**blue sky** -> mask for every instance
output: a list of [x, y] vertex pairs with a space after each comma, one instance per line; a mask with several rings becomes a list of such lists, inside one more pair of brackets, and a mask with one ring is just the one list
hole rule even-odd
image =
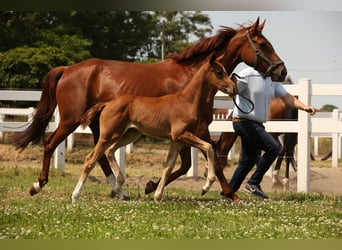
[[[262, 22], [266, 18], [266, 24], [264, 28], [263, 33], [270, 41], [279, 55], [286, 64], [289, 74], [296, 84], [300, 78], [310, 78], [313, 84], [317, 83], [322, 84], [327, 83], [342, 84], [342, 11], [242, 11], [203, 11], [208, 14], [214, 27], [214, 34], [218, 30], [221, 25], [237, 28], [239, 24], [248, 24], [255, 21], [259, 15]], [[342, 97], [325, 97], [321, 96], [312, 98], [312, 104], [318, 108], [322, 107], [325, 104], [332, 104], [342, 110]], [[242, 69], [245, 66], [241, 63], [236, 70]]]

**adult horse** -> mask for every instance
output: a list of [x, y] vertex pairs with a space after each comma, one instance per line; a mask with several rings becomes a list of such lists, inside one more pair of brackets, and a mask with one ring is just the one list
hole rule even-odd
[[[297, 133], [271, 133], [274, 138], [281, 144], [279, 137], [283, 134], [283, 141], [281, 150], [277, 158], [274, 168], [272, 172], [272, 187], [274, 188], [282, 185], [284, 190], [287, 190], [289, 186], [289, 174], [290, 166], [291, 164], [295, 171], [297, 170], [297, 165], [294, 156], [294, 151], [297, 144]], [[287, 106], [281, 98], [277, 97], [272, 100], [270, 107], [269, 114], [269, 120], [298, 120], [298, 110], [294, 108]], [[281, 167], [282, 163], [285, 158], [285, 176], [281, 181], [279, 178], [279, 171]], [[292, 82], [288, 77], [286, 82], [292, 84]]]
[[208, 94], [213, 88], [221, 91], [231, 96], [235, 94], [236, 85], [229, 77], [222, 64], [217, 61], [214, 51], [208, 58], [207, 62], [203, 64], [185, 87], [180, 91], [176, 93], [158, 97], [150, 97], [127, 95], [123, 95], [107, 103], [100, 103], [90, 108], [85, 115], [84, 121], [81, 125], [86, 125], [90, 124], [94, 117], [100, 113], [100, 137], [93, 150], [86, 158], [82, 174], [72, 196], [72, 201], [76, 202], [80, 194], [82, 188], [90, 172], [94, 167], [98, 159], [104, 154], [106, 149], [110, 147], [108, 155], [112, 167], [116, 175], [115, 193], [121, 193], [125, 179], [114, 157], [114, 152], [119, 148], [139, 138], [141, 133], [158, 138], [167, 139], [171, 141], [170, 147], [162, 177], [154, 196], [155, 201], [160, 201], [165, 185], [166, 181], [171, 173], [176, 161], [177, 156], [184, 145], [195, 147], [203, 151], [208, 161], [208, 173], [206, 182], [202, 189], [202, 194], [205, 194], [210, 188], [215, 180], [214, 159], [214, 151], [211, 143], [205, 141], [196, 136], [196, 132], [197, 128], [200, 124], [202, 113], [202, 106], [205, 105]]
[[[262, 32], [265, 22], [259, 24], [259, 17], [253, 24], [247, 27], [242, 26], [237, 30], [225, 27], [214, 36], [203, 40], [179, 54], [174, 54], [168, 59], [157, 63], [145, 65], [111, 60], [89, 59], [71, 66], [62, 66], [54, 68], [48, 72], [45, 78], [41, 97], [31, 124], [26, 130], [18, 134], [14, 139], [14, 143], [17, 149], [23, 149], [31, 142], [37, 142], [44, 136], [45, 130], [57, 104], [60, 114], [60, 122], [56, 130], [44, 143], [44, 156], [42, 169], [37, 182], [33, 184], [30, 190], [31, 195], [37, 194], [48, 181], [50, 161], [55, 148], [71, 133], [78, 127], [83, 116], [90, 107], [101, 102], [106, 102], [125, 94], [144, 96], [160, 96], [177, 92], [183, 88], [202, 64], [205, 58], [214, 51], [219, 55], [225, 54], [221, 61], [229, 75], [242, 60], [276, 81], [282, 81], [287, 74], [286, 67], [274, 50], [270, 42], [263, 36]], [[203, 109], [203, 117], [198, 132], [200, 138], [210, 142], [210, 135], [207, 128], [212, 120], [212, 109], [214, 97], [217, 91], [213, 90], [209, 93], [206, 105]], [[224, 195], [232, 197], [231, 189], [215, 156], [215, 173], [221, 185]], [[110, 167], [107, 157], [103, 155], [98, 161], [110, 184], [114, 187], [115, 177]], [[180, 153], [182, 164], [180, 170], [189, 169], [191, 164], [190, 147], [184, 147]], [[99, 136], [99, 126], [98, 119], [94, 119], [89, 126], [93, 133], [95, 144]]]

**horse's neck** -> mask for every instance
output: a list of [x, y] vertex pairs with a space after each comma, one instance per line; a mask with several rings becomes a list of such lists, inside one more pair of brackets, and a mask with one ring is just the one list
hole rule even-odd
[[227, 51], [226, 52], [221, 60], [221, 62], [224, 66], [229, 76], [232, 72], [233, 72], [237, 65], [242, 61], [240, 53], [241, 45], [234, 43], [234, 40], [229, 42], [228, 46], [225, 51]]
[[190, 81], [180, 93], [187, 101], [191, 103], [195, 106], [199, 106], [199, 104], [205, 102], [208, 97], [208, 91], [209, 89], [206, 77], [208, 70], [201, 68], [193, 77]]

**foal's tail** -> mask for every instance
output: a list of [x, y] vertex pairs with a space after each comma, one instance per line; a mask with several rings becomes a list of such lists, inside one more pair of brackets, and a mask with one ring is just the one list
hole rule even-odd
[[95, 118], [96, 117], [100, 115], [103, 108], [105, 107], [106, 103], [99, 103], [97, 104], [96, 104], [89, 109], [87, 111], [84, 115], [81, 120], [81, 126], [84, 128], [90, 124]]
[[44, 79], [43, 89], [40, 100], [37, 105], [36, 110], [31, 123], [27, 129], [21, 132], [14, 135], [12, 139], [16, 149], [24, 150], [30, 142], [35, 143], [39, 142], [42, 137], [44, 136], [46, 128], [51, 118], [57, 104], [56, 97], [56, 92], [57, 84], [63, 73], [65, 68], [64, 66], [60, 66], [52, 69], [47, 73]]

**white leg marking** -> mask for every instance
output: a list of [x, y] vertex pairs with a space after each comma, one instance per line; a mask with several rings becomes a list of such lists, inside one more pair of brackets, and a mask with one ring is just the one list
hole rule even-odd
[[175, 142], [171, 142], [170, 148], [168, 154], [167, 160], [165, 165], [165, 169], [164, 170], [160, 181], [154, 195], [154, 199], [157, 203], [158, 202], [160, 201], [162, 197], [163, 191], [165, 187], [167, 180], [169, 177], [174, 167], [179, 151], [182, 149], [183, 145]]
[[72, 202], [74, 205], [77, 201], [81, 193], [81, 192], [83, 185], [83, 181], [80, 179], [82, 178], [80, 178], [72, 194]]
[[203, 194], [209, 191], [210, 188], [215, 181], [216, 179], [214, 167], [214, 151], [211, 145], [209, 144], [208, 144], [205, 146], [209, 149], [207, 149], [208, 169], [208, 173], [205, 185], [203, 186], [202, 191]]
[[36, 193], [39, 193], [42, 189], [39, 184], [39, 182], [35, 182], [34, 184], [33, 182], [33, 188], [35, 189]]

